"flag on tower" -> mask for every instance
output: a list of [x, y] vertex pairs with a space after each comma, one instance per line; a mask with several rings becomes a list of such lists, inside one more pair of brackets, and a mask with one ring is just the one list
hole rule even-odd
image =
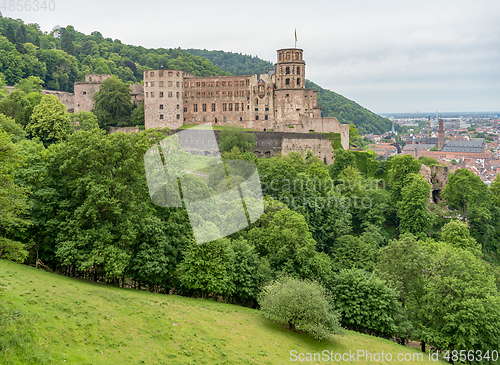
[[297, 42], [297, 38], [296, 29], [295, 30], [295, 42]]

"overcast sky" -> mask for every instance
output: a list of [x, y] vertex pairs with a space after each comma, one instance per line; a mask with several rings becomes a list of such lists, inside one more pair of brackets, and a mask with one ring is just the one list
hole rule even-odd
[[306, 63], [306, 77], [321, 86], [334, 91], [377, 113], [401, 112], [470, 111], [500, 111], [500, 0], [419, 0], [265, 1], [259, 0], [247, 1], [201, 0], [181, 1], [94, 1], [51, 0], [55, 6], [55, 11], [2, 11], [4, 16], [23, 19], [27, 23], [38, 22], [44, 31], [49, 31], [57, 24], [64, 26], [71, 24], [79, 31], [88, 34], [97, 29], [106, 37], [121, 39], [122, 43], [158, 48], [194, 48], [229, 51], [257, 56], [276, 63], [276, 49], [294, 47], [294, 29], [297, 28], [297, 47], [303, 49]]

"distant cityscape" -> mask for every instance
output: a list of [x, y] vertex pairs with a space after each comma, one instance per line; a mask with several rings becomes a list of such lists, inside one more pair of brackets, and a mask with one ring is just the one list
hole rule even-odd
[[381, 135], [366, 134], [362, 136], [363, 140], [368, 143], [367, 148], [376, 152], [383, 160], [398, 154], [409, 154], [421, 160], [425, 158], [433, 158], [439, 163], [447, 166], [451, 174], [458, 169], [465, 168], [473, 172], [489, 185], [500, 172], [500, 149], [499, 145], [500, 133], [500, 112], [449, 113], [422, 113], [388, 113], [382, 116], [392, 121], [392, 130]]

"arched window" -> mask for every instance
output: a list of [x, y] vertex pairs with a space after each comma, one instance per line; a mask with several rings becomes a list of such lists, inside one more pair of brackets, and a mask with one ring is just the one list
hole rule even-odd
[[300, 78], [297, 78], [297, 85], [300, 85]]
[[290, 74], [290, 68], [291, 67], [287, 66], [285, 72], [287, 75]]
[[285, 84], [288, 85], [290, 84], [290, 80], [288, 77], [285, 81]]
[[288, 51], [286, 54], [286, 59], [289, 60], [290, 60], [290, 54]]
[[297, 67], [297, 75], [300, 75], [300, 67], [301, 66]]

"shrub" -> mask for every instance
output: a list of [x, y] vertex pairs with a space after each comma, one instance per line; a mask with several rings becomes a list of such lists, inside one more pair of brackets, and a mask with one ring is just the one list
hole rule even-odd
[[264, 288], [260, 294], [258, 300], [262, 312], [266, 318], [282, 323], [287, 323], [290, 329], [297, 329], [308, 333], [318, 340], [329, 338], [332, 334], [343, 333], [339, 323], [340, 319], [340, 315], [332, 309], [331, 298], [327, 293], [325, 288], [315, 282], [306, 280], [301, 280], [286, 276], [280, 278]]

